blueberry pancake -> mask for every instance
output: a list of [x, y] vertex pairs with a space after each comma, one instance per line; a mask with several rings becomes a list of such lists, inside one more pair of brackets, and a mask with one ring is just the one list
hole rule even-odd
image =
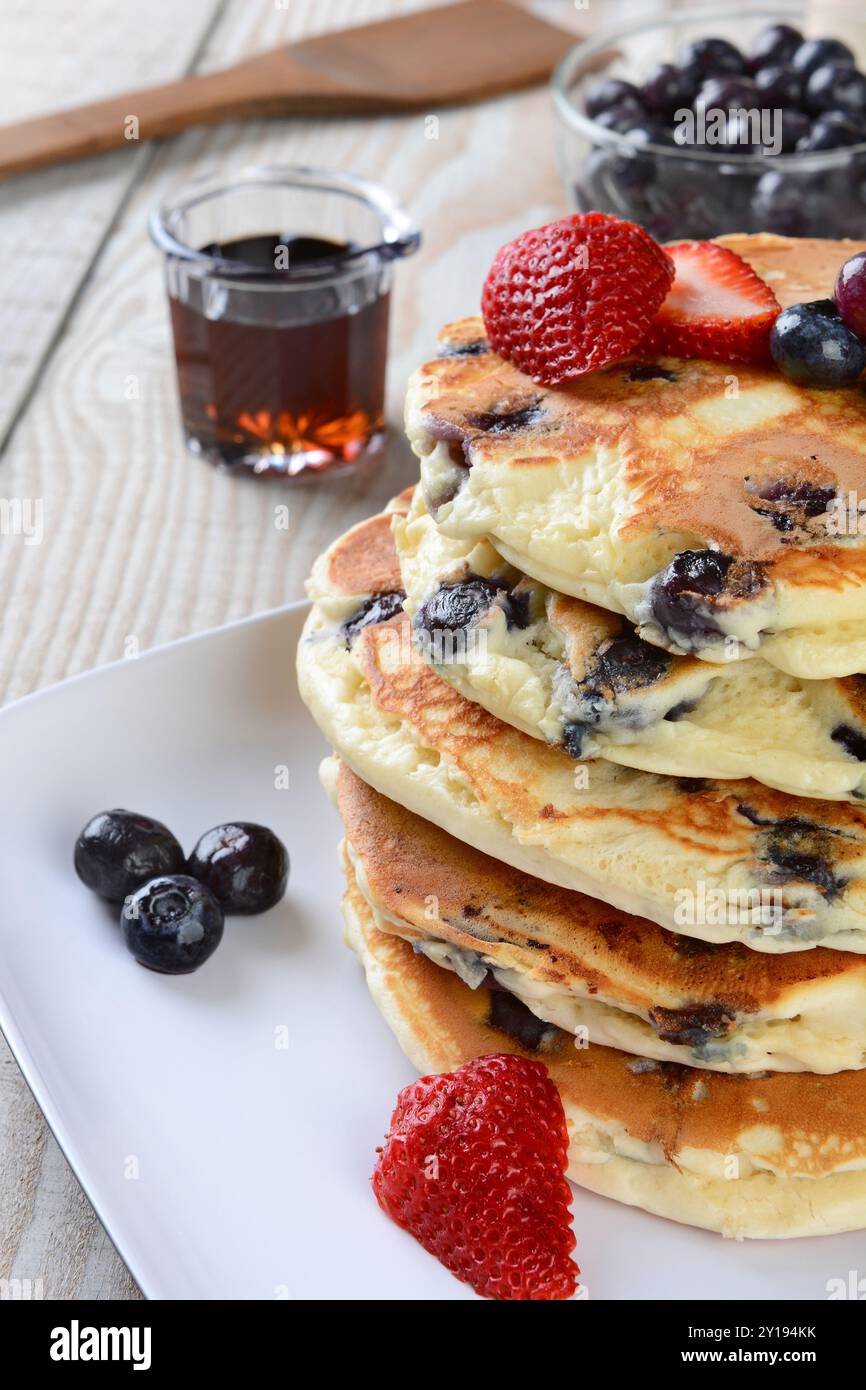
[[[420, 463], [427, 506], [444, 535], [466, 541], [489, 538], [507, 562], [554, 590], [627, 616], [644, 639], [671, 652], [717, 662], [760, 655], [781, 670], [808, 680], [866, 672], [866, 511], [859, 517], [855, 508], [866, 501], [866, 394], [860, 386], [827, 391], [794, 384], [774, 368], [675, 358], [631, 359], [553, 388], [542, 387], [487, 349], [481, 319], [467, 319], [444, 329], [438, 359], [419, 368], [409, 384], [406, 429]], [[837, 269], [865, 243], [791, 239], [763, 234], [720, 238], [769, 282], [782, 305], [829, 297]]]
[[490, 859], [376, 792], [334, 757], [322, 765], [322, 778], [340, 812], [346, 831], [345, 854], [378, 928], [401, 937], [437, 965], [455, 971], [470, 989], [491, 987], [493, 1014], [516, 1016], [525, 1041], [536, 1043], [555, 1027], [574, 1036], [578, 1046], [600, 1043], [643, 1057], [725, 1072], [804, 1071], [827, 1073], [866, 1067], [866, 961], [851, 953], [820, 949], [771, 957], [738, 944], [714, 946], [678, 936], [586, 896], [555, 887]]
[[497, 993], [483, 984], [473, 991], [453, 971], [442, 969], [399, 937], [379, 930], [350, 870], [343, 906], [347, 942], [361, 959], [372, 997], [413, 1065], [426, 1074], [448, 1071], [481, 1054], [511, 1052], [543, 1060], [561, 1095], [569, 1133], [569, 1178], [580, 1186], [669, 1219], [739, 1238], [780, 1238], [834, 1233], [866, 1227], [866, 1071], [846, 1071], [830, 1077], [789, 1074], [735, 1076], [634, 1057], [601, 1044], [577, 1049], [570, 1034], [553, 1028], [534, 1038], [523, 1030], [519, 1000], [509, 1010], [496, 1005]]
[[[502, 862], [558, 885], [583, 892], [669, 929], [712, 942], [741, 941], [763, 952], [797, 951], [817, 945], [866, 952], [866, 809], [849, 803], [793, 798], [752, 780], [698, 781], [658, 776], [601, 760], [577, 763], [567, 754], [505, 724], [438, 677], [415, 650], [386, 514], [353, 528], [316, 562], [310, 586], [315, 601], [297, 651], [300, 690], [324, 734], [349, 767], [381, 793]], [[406, 496], [393, 509], [406, 510]]]
[[866, 676], [808, 681], [788, 674], [762, 660], [713, 664], [691, 656], [676, 656], [641, 639], [625, 617], [551, 590], [507, 564], [489, 542], [445, 537], [427, 514], [418, 489], [407, 517], [395, 520], [394, 532], [416, 645], [426, 660], [464, 695], [523, 732], [563, 747], [575, 758], [603, 758], [622, 765], [674, 776], [721, 778], [751, 777], [792, 795], [861, 801], [866, 793]]

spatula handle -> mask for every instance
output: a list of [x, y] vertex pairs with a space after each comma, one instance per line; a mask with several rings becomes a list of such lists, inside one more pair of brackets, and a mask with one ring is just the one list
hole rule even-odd
[[278, 49], [217, 73], [194, 76], [156, 87], [139, 90], [66, 111], [0, 127], [0, 179], [146, 140], [174, 135], [192, 126], [227, 120], [302, 113], [309, 114], [384, 111], [392, 105], [387, 96], [355, 91], [321, 72], [311, 72]]

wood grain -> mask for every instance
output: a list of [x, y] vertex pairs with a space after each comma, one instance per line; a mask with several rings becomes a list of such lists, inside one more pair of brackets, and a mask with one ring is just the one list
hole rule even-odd
[[[123, 149], [105, 158], [0, 185], [0, 433], [1, 449], [50, 349], [123, 202], [150, 156], [142, 142], [126, 141]], [[67, 100], [87, 101], [108, 90], [139, 81], [181, 76], [194, 61], [198, 47], [219, 9], [219, 0], [188, 0], [180, 7], [172, 0], [155, 0], [148, 6], [119, 6], [111, 0], [89, 0], [74, 8], [61, 0], [4, 0], [0, 52], [0, 123], [42, 110], [51, 93], [62, 93]]]
[[[474, 106], [393, 118], [272, 121], [189, 132], [131, 170], [118, 155], [110, 197], [91, 168], [19, 179], [0, 192], [0, 238], [13, 217], [16, 254], [28, 256], [28, 280], [8, 254], [0, 263], [0, 354], [27, 354], [18, 382], [39, 378], [1, 461], [0, 496], [44, 501], [44, 538], [38, 546], [0, 534], [0, 696], [7, 700], [124, 654], [132, 637], [141, 649], [299, 597], [312, 559], [333, 536], [412, 480], [418, 471], [399, 428], [405, 379], [431, 348], [439, 324], [477, 309], [480, 285], [495, 248], [518, 231], [563, 212], [564, 200], [555, 167], [550, 99], [542, 89]], [[388, 395], [390, 444], [372, 473], [303, 487], [230, 479], [186, 454], [180, 440], [166, 306], [159, 259], [146, 238], [145, 221], [150, 205], [197, 173], [234, 168], [255, 159], [332, 165], [378, 179], [400, 195], [425, 230], [422, 253], [396, 269]], [[134, 1297], [136, 1292], [49, 1134], [8, 1052], [0, 1047], [0, 1278], [43, 1279], [45, 1297]], [[208, 71], [305, 35], [415, 8], [419, 0], [292, 0], [288, 8], [268, 0], [231, 0], [210, 36], [198, 71]], [[73, 99], [126, 80], [105, 43], [104, 27], [137, 24], [152, 8], [83, 0], [75, 8], [75, 52], [95, 43], [101, 67], [66, 92]], [[35, 274], [39, 247], [85, 207], [69, 288], [55, 272], [50, 288]], [[21, 2], [15, 62], [43, 65], [44, 9]], [[197, 44], [191, 13], [202, 23], [207, 6], [164, 4], [167, 24], [172, 6], [190, 30], [160, 43], [173, 61]], [[4, 119], [46, 105], [43, 91], [26, 106], [24, 85]], [[565, 4], [556, 17], [585, 30], [588, 13]], [[288, 533], [274, 526], [274, 507], [288, 501], [292, 513]], [[14, 411], [14, 392], [0, 396], [0, 419]], [[88, 203], [95, 177], [103, 201]], [[9, 294], [17, 295], [17, 315], [6, 310]]]

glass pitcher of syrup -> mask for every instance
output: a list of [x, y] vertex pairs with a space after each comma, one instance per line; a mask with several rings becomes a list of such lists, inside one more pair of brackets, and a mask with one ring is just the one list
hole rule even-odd
[[351, 175], [307, 167], [255, 166], [228, 178], [198, 180], [151, 214], [150, 235], [164, 253], [184, 436], [191, 451], [232, 472], [295, 478], [350, 468], [381, 445], [384, 434], [384, 396], [390, 292], [394, 261], [418, 249], [420, 230], [384, 188]]

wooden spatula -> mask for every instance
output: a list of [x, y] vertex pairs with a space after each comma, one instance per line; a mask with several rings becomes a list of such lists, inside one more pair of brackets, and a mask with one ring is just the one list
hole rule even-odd
[[459, 3], [331, 33], [263, 54], [224, 70], [126, 94], [74, 109], [0, 128], [0, 178], [105, 151], [125, 144], [129, 116], [138, 119], [138, 138], [144, 140], [173, 135], [193, 125], [237, 119], [296, 114], [379, 113], [414, 109], [432, 112], [446, 104], [480, 99], [543, 81], [576, 37], [543, 21], [508, 0], [465, 0]]

